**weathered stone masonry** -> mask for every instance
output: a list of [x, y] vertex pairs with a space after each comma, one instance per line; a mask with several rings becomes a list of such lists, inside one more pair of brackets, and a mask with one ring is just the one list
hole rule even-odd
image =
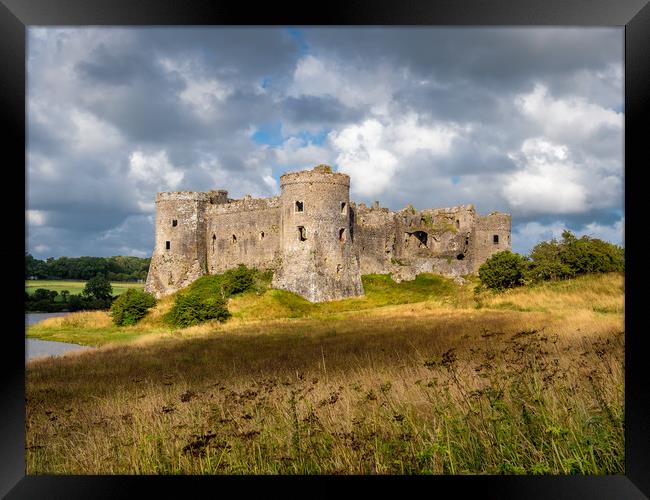
[[272, 286], [294, 292], [314, 302], [364, 295], [361, 274], [391, 273], [396, 280], [408, 280], [423, 272], [437, 272], [451, 277], [475, 273], [480, 265], [495, 252], [511, 248], [511, 218], [509, 214], [495, 213], [479, 216], [472, 205], [418, 211], [410, 205], [396, 213], [381, 207], [377, 201], [372, 207], [351, 202], [349, 198], [350, 177], [333, 171], [323, 164], [310, 170], [281, 175], [281, 193], [279, 197], [255, 199], [248, 196], [238, 200], [228, 198], [227, 191], [158, 193], [156, 200], [156, 240], [145, 289], [159, 297], [185, 287], [202, 275], [220, 273], [241, 263], [260, 269], [275, 271]]

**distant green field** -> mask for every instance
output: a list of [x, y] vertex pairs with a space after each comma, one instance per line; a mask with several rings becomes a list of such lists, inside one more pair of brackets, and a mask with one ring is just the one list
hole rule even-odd
[[[60, 292], [67, 289], [71, 294], [80, 294], [84, 288], [86, 281], [49, 280], [25, 280], [25, 290], [31, 295], [35, 290], [40, 288]], [[113, 295], [118, 295], [123, 293], [128, 289], [133, 288], [140, 289], [144, 289], [144, 283], [114, 282], [110, 282], [113, 288]]]

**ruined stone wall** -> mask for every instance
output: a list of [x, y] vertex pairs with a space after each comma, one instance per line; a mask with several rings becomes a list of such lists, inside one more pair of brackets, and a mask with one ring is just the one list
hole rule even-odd
[[314, 302], [363, 295], [362, 274], [391, 273], [397, 281], [414, 279], [421, 272], [434, 272], [449, 276], [460, 276], [476, 272], [481, 264], [493, 253], [511, 248], [511, 216], [496, 212], [485, 216], [478, 215], [473, 205], [419, 210], [409, 206], [397, 212], [380, 207], [377, 201], [371, 208], [363, 204], [356, 205], [349, 200], [350, 176], [332, 172], [328, 166], [319, 166], [311, 170], [286, 174], [281, 177], [281, 196], [257, 200], [248, 196], [240, 200], [229, 199], [226, 191], [158, 193], [156, 200], [156, 240], [145, 289], [159, 297], [183, 288], [202, 275], [220, 273], [241, 264], [260, 269], [274, 270], [273, 287], [292, 291]]
[[280, 197], [265, 199], [245, 198], [241, 200], [231, 200], [226, 203], [211, 205], [208, 210], [206, 239], [208, 270], [210, 274], [220, 273], [241, 264], [262, 270], [273, 269], [278, 266], [280, 255]]
[[470, 273], [473, 267], [474, 253], [473, 239], [476, 217], [475, 208], [471, 205], [437, 209], [426, 209], [419, 211], [410, 206], [398, 212], [392, 212], [375, 204], [371, 209], [362, 204], [355, 211], [356, 232], [355, 249], [359, 254], [362, 274], [375, 273], [392, 273], [398, 280], [414, 278], [416, 274], [423, 272], [437, 272], [447, 275], [458, 276]]
[[350, 219], [349, 176], [331, 172], [330, 168], [322, 166], [313, 170], [281, 175], [281, 243], [282, 265], [274, 274], [273, 286], [294, 292], [313, 302], [339, 299], [363, 294], [358, 258], [353, 251]]
[[485, 216], [478, 216], [475, 230], [474, 247], [475, 259], [474, 257], [472, 272], [477, 272], [479, 267], [483, 263], [494, 253], [505, 250], [511, 250], [511, 217], [509, 214], [497, 213], [492, 213]]
[[359, 255], [361, 274], [384, 274], [390, 272], [391, 264], [395, 254], [397, 228], [395, 218], [395, 214], [387, 209], [376, 206], [374, 208], [368, 207], [363, 203], [352, 208], [354, 222], [353, 227], [355, 252]]
[[186, 192], [178, 192], [166, 193], [158, 193], [156, 200], [156, 224], [155, 245], [146, 284], [144, 289], [158, 297], [188, 285], [207, 272], [205, 237], [206, 219], [206, 206], [209, 202], [208, 193]]

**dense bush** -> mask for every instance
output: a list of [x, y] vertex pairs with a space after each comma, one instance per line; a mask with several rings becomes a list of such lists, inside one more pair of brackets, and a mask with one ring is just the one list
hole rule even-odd
[[529, 282], [565, 279], [589, 273], [624, 272], [624, 248], [598, 239], [583, 236], [577, 239], [571, 231], [565, 230], [560, 241], [554, 240], [540, 242], [533, 248], [528, 258], [507, 251], [494, 254], [479, 269], [479, 276], [483, 286], [497, 290], [514, 287]]
[[564, 231], [561, 241], [553, 240], [546, 242], [542, 242], [535, 246], [531, 252], [531, 264], [526, 276], [533, 281], [537, 281], [570, 278], [581, 274], [624, 271], [624, 250], [619, 246], [597, 239], [584, 236], [577, 238], [569, 231]]
[[479, 275], [482, 285], [488, 288], [496, 290], [501, 290], [518, 286], [524, 284], [524, 277], [527, 270], [528, 262], [526, 258], [518, 254], [507, 250], [496, 253], [487, 259], [485, 263], [480, 266], [479, 271]]
[[574, 270], [565, 262], [561, 258], [562, 247], [554, 240], [549, 242], [545, 241], [540, 243], [534, 247], [530, 254], [531, 263], [527, 271], [526, 277], [532, 281], [539, 281], [563, 279], [570, 278], [575, 275]]
[[248, 268], [241, 263], [237, 268], [231, 269], [222, 274], [223, 278], [222, 286], [226, 295], [232, 295], [244, 292], [252, 288], [255, 282], [257, 271], [253, 269]]
[[41, 288], [36, 289], [30, 298], [30, 300], [35, 301], [54, 301], [57, 296], [59, 295], [57, 291], [49, 290]]
[[194, 282], [186, 289], [177, 294], [173, 307], [165, 316], [165, 320], [168, 324], [179, 327], [190, 326], [208, 320], [216, 319], [224, 322], [230, 315], [227, 306], [227, 300], [230, 296], [259, 288], [265, 288], [264, 283], [270, 281], [270, 274], [251, 269], [241, 263], [237, 268], [231, 269], [221, 274], [203, 276]]
[[128, 289], [125, 293], [121, 294], [113, 303], [111, 307], [110, 313], [113, 323], [119, 326], [126, 326], [135, 324], [146, 315], [148, 310], [156, 304], [156, 299], [152, 294], [136, 289]]
[[214, 295], [209, 297], [201, 297], [198, 293], [189, 291], [184, 293], [178, 293], [171, 309], [165, 316], [165, 322], [173, 326], [183, 327], [191, 326], [209, 320], [215, 319], [220, 321], [224, 321], [231, 316], [226, 305], [226, 299], [218, 295]]

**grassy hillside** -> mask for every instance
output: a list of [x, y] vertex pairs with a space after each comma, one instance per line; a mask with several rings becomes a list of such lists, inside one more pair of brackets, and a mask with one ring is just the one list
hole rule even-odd
[[114, 328], [105, 312], [77, 313], [29, 329], [29, 335], [108, 345], [96, 351], [31, 362], [27, 369], [27, 473], [248, 473], [259, 474], [290, 473], [533, 473], [624, 473], [623, 408], [624, 284], [622, 275], [610, 274], [517, 289], [501, 294], [474, 294], [472, 281], [460, 287], [447, 279], [426, 274], [415, 281], [397, 284], [385, 276], [364, 276], [366, 297], [313, 305], [289, 292], [260, 289], [229, 299], [233, 318], [223, 324], [215, 322], [180, 330], [161, 327], [160, 318], [172, 303], [167, 297], [136, 327]]

